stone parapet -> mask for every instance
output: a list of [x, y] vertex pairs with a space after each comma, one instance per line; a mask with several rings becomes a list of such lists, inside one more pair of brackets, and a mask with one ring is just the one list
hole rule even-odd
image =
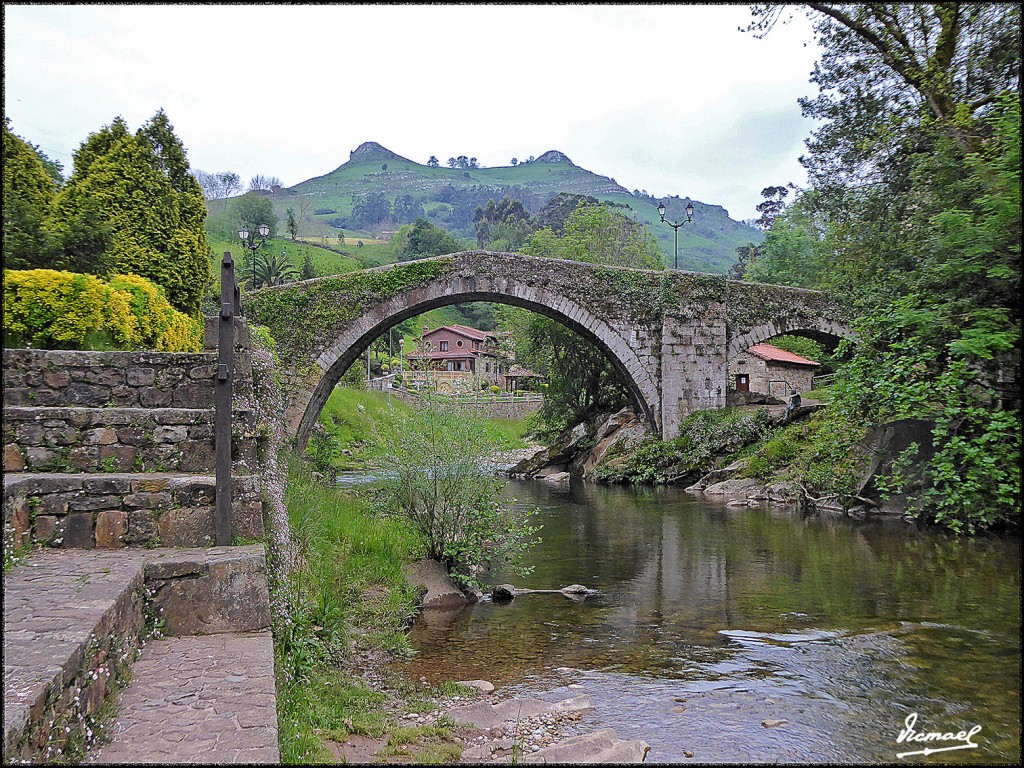
[[[61, 548], [119, 548], [133, 546], [211, 546], [216, 540], [215, 517], [215, 476], [169, 473], [120, 473], [98, 474], [12, 473], [4, 476], [4, 520], [13, 532], [15, 543], [39, 543]], [[232, 509], [233, 537], [251, 541], [263, 537], [262, 505], [256, 475], [234, 477]]]

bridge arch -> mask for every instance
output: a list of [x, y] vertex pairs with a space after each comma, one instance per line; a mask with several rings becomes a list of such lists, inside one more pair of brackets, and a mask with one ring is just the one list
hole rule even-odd
[[332, 339], [316, 361], [314, 377], [320, 376], [313, 386], [296, 393], [288, 414], [289, 432], [295, 436], [300, 446], [305, 446], [313, 427], [331, 392], [346, 370], [362, 355], [372, 342], [391, 327], [409, 318], [441, 306], [476, 301], [486, 301], [522, 307], [560, 322], [594, 343], [605, 353], [625, 382], [643, 418], [654, 432], [660, 431], [660, 390], [655, 371], [639, 356], [635, 341], [623, 336], [610, 322], [557, 289], [475, 274], [448, 276], [398, 294], [380, 303], [345, 327]]
[[729, 340], [726, 357], [729, 360], [753, 346], [780, 335], [796, 335], [810, 338], [828, 347], [834, 347], [840, 339], [852, 336], [852, 332], [848, 325], [837, 321], [821, 317], [794, 316], [790, 315], [775, 318], [768, 322], [762, 323], [741, 334], [737, 335]]

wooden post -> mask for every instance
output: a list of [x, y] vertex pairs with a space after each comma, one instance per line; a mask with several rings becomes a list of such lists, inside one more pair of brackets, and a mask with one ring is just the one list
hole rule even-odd
[[221, 288], [221, 305], [218, 327], [218, 362], [215, 386], [215, 443], [216, 465], [216, 509], [215, 516], [216, 544], [221, 547], [232, 543], [231, 518], [233, 488], [231, 473], [233, 371], [234, 319], [236, 310], [240, 308], [239, 294], [234, 272], [234, 266], [230, 252], [225, 252], [222, 261]]

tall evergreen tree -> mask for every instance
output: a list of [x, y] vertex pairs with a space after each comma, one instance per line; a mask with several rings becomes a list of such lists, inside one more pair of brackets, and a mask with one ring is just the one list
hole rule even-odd
[[142, 275], [163, 287], [172, 306], [193, 316], [199, 312], [201, 295], [209, 274], [209, 249], [203, 227], [206, 213], [202, 189], [190, 172], [186, 153], [162, 109], [133, 135], [120, 117], [86, 139], [74, 155], [74, 172], [57, 197], [54, 214], [59, 222], [94, 221], [110, 231], [110, 270]]

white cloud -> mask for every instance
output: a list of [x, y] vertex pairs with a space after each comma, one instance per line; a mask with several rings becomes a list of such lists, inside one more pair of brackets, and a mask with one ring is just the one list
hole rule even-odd
[[816, 52], [806, 20], [779, 27], [763, 41], [736, 29], [750, 19], [745, 5], [501, 6], [425, 5], [239, 6], [5, 6], [5, 102], [14, 129], [64, 163], [84, 138], [120, 114], [134, 128], [163, 107], [185, 144], [194, 168], [277, 175], [289, 185], [336, 168], [361, 141], [373, 140], [417, 161], [466, 153], [491, 166], [558, 148], [584, 167], [655, 194], [682, 194], [727, 207], [735, 218], [751, 217], [762, 186], [803, 178], [796, 160], [811, 125], [800, 117], [796, 97], [812, 92], [807, 80]]

